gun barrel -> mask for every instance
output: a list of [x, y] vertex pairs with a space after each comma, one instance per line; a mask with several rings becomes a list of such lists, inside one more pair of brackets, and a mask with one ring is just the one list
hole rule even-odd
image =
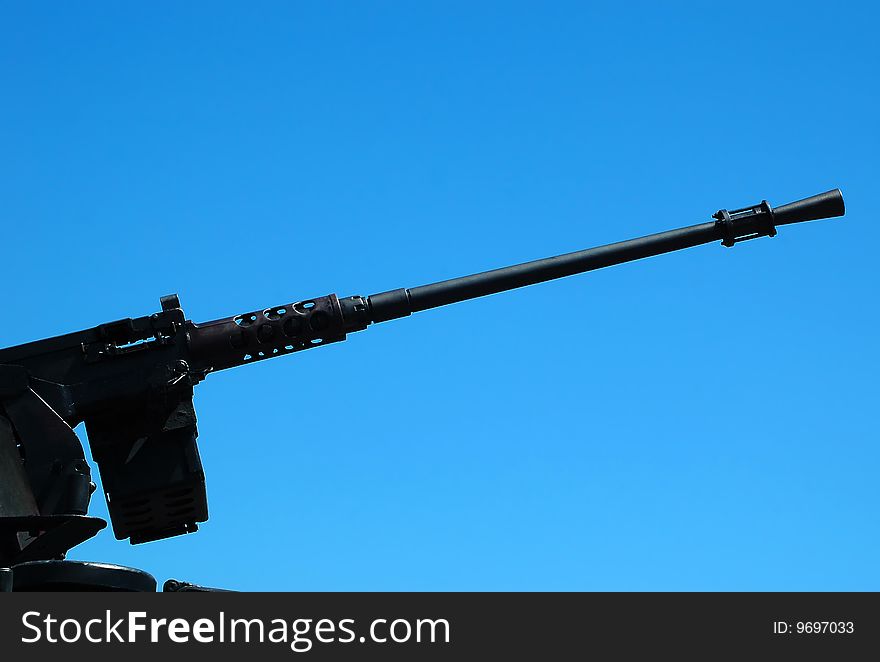
[[733, 211], [721, 210], [714, 215], [715, 221], [704, 223], [638, 238], [417, 287], [392, 290], [367, 297], [371, 322], [379, 322], [406, 316], [424, 310], [572, 275], [720, 240], [728, 248], [740, 241], [776, 234], [775, 225], [844, 215], [843, 198], [838, 188], [773, 210], [767, 202]]
[[402, 289], [371, 295], [368, 299], [372, 322], [386, 321], [428, 309], [577, 274], [664, 253], [692, 247], [719, 239], [715, 221], [697, 225], [506, 267], [408, 289]]
[[188, 363], [195, 372], [216, 371], [346, 339], [347, 334], [367, 328], [370, 324], [407, 316], [412, 313], [610, 266], [720, 240], [723, 245], [730, 247], [741, 241], [777, 234], [775, 225], [843, 215], [844, 209], [841, 193], [837, 189], [774, 209], [766, 202], [736, 210], [719, 210], [712, 221], [606, 245], [408, 289], [402, 288], [365, 297], [359, 295], [341, 298], [333, 294], [246, 313], [201, 324], [187, 323]]

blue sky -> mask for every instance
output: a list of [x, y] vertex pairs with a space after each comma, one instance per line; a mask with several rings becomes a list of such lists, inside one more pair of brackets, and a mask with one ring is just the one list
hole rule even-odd
[[[0, 194], [4, 226], [4, 346], [157, 311], [159, 296], [177, 291], [189, 317], [201, 321], [326, 294], [365, 294], [424, 283], [708, 220], [714, 211], [767, 200], [776, 205], [839, 186], [848, 204], [847, 218], [781, 228], [778, 236], [727, 248], [711, 245], [425, 313], [368, 329], [342, 343], [211, 376], [198, 387], [196, 402], [212, 517], [197, 534], [134, 547], [103, 533], [70, 556], [142, 567], [157, 575], [243, 590], [880, 590], [877, 416], [877, 131], [876, 10], [870, 3], [663, 3], [3, 2], [0, 26]], [[107, 514], [102, 498], [94, 499], [93, 514]]]

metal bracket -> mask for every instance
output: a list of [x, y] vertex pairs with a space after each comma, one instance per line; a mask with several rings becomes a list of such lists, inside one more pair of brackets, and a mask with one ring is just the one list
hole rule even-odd
[[760, 204], [731, 211], [724, 209], [720, 210], [712, 216], [717, 219], [722, 231], [722, 244], [726, 247], [733, 247], [735, 243], [764, 236], [772, 237], [776, 235], [773, 211], [768, 202], [764, 200]]

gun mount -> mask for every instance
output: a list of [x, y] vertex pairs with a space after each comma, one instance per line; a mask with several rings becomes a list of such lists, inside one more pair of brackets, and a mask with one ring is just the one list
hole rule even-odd
[[340, 298], [333, 294], [262, 309], [200, 324], [187, 320], [176, 295], [162, 297], [160, 313], [115, 321], [86, 330], [0, 350], [0, 567], [61, 560], [69, 550], [107, 525], [103, 520], [86, 515], [95, 486], [74, 427], [84, 421], [93, 456], [100, 470], [115, 536], [135, 544], [195, 531], [208, 517], [205, 480], [196, 443], [197, 431], [192, 389], [210, 373], [335, 342], [372, 325], [436, 307], [716, 241], [729, 248], [742, 241], [776, 234], [776, 226], [843, 215], [846, 209], [838, 189], [775, 208], [766, 202], [736, 210], [716, 212], [712, 221], [634, 239], [413, 288]]

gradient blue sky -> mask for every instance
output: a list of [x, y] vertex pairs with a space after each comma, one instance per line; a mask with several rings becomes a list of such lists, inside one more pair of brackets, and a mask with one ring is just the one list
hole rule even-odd
[[[875, 7], [869, 3], [216, 2], [3, 2], [0, 24], [0, 195], [4, 232], [2, 344], [9, 345], [158, 310], [160, 296], [175, 291], [196, 322], [324, 294], [367, 294], [441, 279], [707, 220], [711, 213], [768, 199], [774, 205], [840, 186], [850, 209], [845, 219], [780, 228], [779, 236], [726, 249], [716, 244], [414, 316], [351, 336], [347, 342], [211, 376], [198, 388], [196, 400], [212, 517], [197, 534], [132, 548], [106, 531], [71, 556], [143, 567], [156, 575], [241, 589], [328, 590], [529, 590], [880, 589], [877, 401], [878, 101]], [[92, 512], [107, 514], [99, 495]]]

